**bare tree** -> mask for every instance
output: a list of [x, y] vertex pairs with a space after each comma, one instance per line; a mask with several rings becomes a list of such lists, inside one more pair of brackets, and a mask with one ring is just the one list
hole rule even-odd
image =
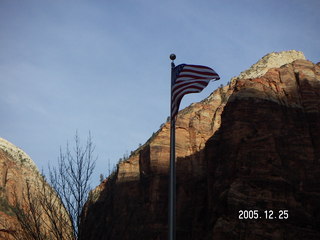
[[79, 239], [80, 233], [79, 228], [81, 220], [81, 213], [88, 196], [90, 189], [90, 182], [97, 157], [94, 156], [94, 148], [95, 150], [90, 132], [85, 145], [81, 145], [80, 139], [77, 131], [74, 138], [74, 146], [71, 150], [68, 142], [64, 152], [60, 147], [60, 154], [58, 160], [58, 167], [54, 168], [49, 167], [50, 183], [60, 197], [68, 212], [71, 220], [74, 231], [75, 239]]
[[71, 150], [68, 143], [65, 152], [60, 148], [57, 167], [49, 167], [49, 180], [50, 186], [42, 175], [39, 180], [26, 181], [25, 189], [22, 193], [15, 191], [12, 194], [13, 202], [9, 207], [10, 212], [17, 221], [17, 225], [5, 219], [0, 219], [0, 235], [10, 236], [10, 239], [21, 240], [72, 240], [79, 239], [80, 234], [79, 229], [81, 214], [90, 190], [90, 181], [95, 165], [96, 157], [93, 156], [94, 148], [90, 132], [84, 147], [81, 143], [77, 132], [74, 139], [74, 146]]
[[10, 205], [10, 212], [16, 221], [0, 219], [0, 230], [6, 237], [6, 239], [25, 240], [45, 240], [49, 239], [54, 240], [74, 240], [74, 235], [69, 216], [63, 204], [55, 192], [47, 183], [44, 178], [40, 178], [39, 180], [30, 182], [26, 179], [25, 187], [25, 191], [18, 193], [15, 189], [11, 194], [12, 198], [12, 202]]

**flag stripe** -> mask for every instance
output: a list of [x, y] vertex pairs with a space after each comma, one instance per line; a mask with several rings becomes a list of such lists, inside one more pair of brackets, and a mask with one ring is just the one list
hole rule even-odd
[[173, 76], [171, 90], [172, 88], [171, 97], [171, 115], [173, 118], [177, 115], [180, 103], [184, 95], [191, 93], [198, 93], [202, 91], [208, 84], [210, 80], [214, 79], [215, 80], [219, 80], [220, 78], [218, 74], [212, 69], [206, 66], [181, 64], [173, 68]]
[[184, 96], [186, 91], [190, 90], [190, 89], [194, 90], [198, 90], [200, 93], [204, 87], [205, 86], [197, 86], [193, 85], [191, 86], [187, 86], [174, 94], [173, 96], [174, 100], [175, 98], [179, 98], [180, 96]]
[[219, 75], [214, 71], [213, 70], [204, 72], [200, 71], [193, 71], [195, 70], [190, 71], [186, 71], [183, 69], [180, 73], [176, 80], [176, 82], [183, 80], [187, 80], [188, 78], [192, 78], [192, 79], [197, 77], [202, 78], [213, 79], [219, 78]]
[[197, 65], [193, 65], [187, 64], [189, 65], [185, 65], [184, 69], [186, 70], [191, 69], [202, 70], [206, 70], [215, 71], [209, 67], [205, 66]]
[[203, 88], [198, 87], [195, 86], [187, 88], [182, 91], [177, 95], [176, 96], [175, 98], [178, 99], [182, 99], [182, 97], [186, 94], [193, 92], [201, 92]]
[[202, 88], [200, 91], [200, 89], [196, 89], [192, 88], [193, 89], [185, 89], [185, 91], [184, 91], [176, 97], [176, 103], [173, 105], [172, 110], [172, 111], [177, 113], [178, 111], [179, 106], [183, 96], [190, 93], [197, 93], [201, 92]]
[[175, 98], [182, 92], [186, 89], [195, 88], [199, 89], [200, 91], [205, 88], [208, 84], [209, 83], [192, 83], [190, 84], [186, 84], [186, 85], [182, 87], [177, 89], [177, 90], [173, 92], [173, 98]]
[[180, 72], [195, 72], [210, 73], [216, 73], [211, 69], [207, 69], [191, 68], [186, 67]]
[[205, 86], [209, 83], [209, 80], [205, 79], [195, 79], [197, 80], [183, 81], [178, 83], [174, 86], [172, 91], [173, 93], [177, 91], [178, 89], [191, 84], [201, 84]]
[[182, 73], [187, 72], [196, 73], [211, 74], [216, 74], [213, 70], [209, 69], [201, 69], [191, 68], [189, 69], [184, 69], [180, 72]]
[[209, 73], [213, 73], [211, 74], [217, 75], [217, 73], [212, 69], [208, 67], [204, 67], [202, 66], [196, 67], [194, 64], [193, 67], [190, 67], [190, 65], [186, 65], [181, 72], [196, 72]]
[[217, 76], [212, 74], [196, 73], [187, 72], [185, 73], [180, 74], [178, 78], [177, 77], [177, 81], [181, 80], [183, 78], [195, 78], [197, 77], [202, 78], [206, 78], [210, 79], [215, 76]]

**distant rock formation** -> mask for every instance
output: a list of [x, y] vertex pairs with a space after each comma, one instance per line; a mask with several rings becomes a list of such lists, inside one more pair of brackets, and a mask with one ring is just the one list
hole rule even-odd
[[[62, 236], [67, 236], [66, 232], [70, 233], [70, 221], [65, 210], [62, 206], [54, 191], [47, 183], [42, 175], [41, 175], [32, 159], [22, 150], [6, 140], [0, 137], [0, 239], [4, 239], [8, 240], [13, 239], [32, 239], [32, 236], [28, 235], [24, 236], [24, 232], [20, 226], [21, 221], [18, 221], [17, 214], [21, 214], [20, 218], [24, 218], [23, 214], [31, 218], [30, 207], [31, 206], [35, 208], [35, 214], [38, 218], [40, 228], [39, 231], [43, 232], [43, 236], [48, 236], [52, 233], [48, 233], [54, 221], [62, 223], [66, 223], [62, 226], [54, 226], [60, 229]], [[50, 208], [50, 213], [52, 216], [44, 213], [44, 205]], [[19, 236], [19, 238], [14, 238], [13, 235]], [[57, 218], [61, 219], [50, 219], [50, 217]], [[24, 221], [28, 221], [26, 217]], [[58, 215], [53, 215], [58, 213]]]
[[[195, 240], [204, 239], [244, 239], [249, 240], [276, 239], [320, 239], [320, 141], [320, 66], [306, 60], [303, 53], [295, 51], [268, 54], [255, 65], [232, 80], [230, 84], [215, 91], [205, 100], [194, 104], [179, 112], [176, 127], [177, 183], [177, 239]], [[127, 160], [119, 164], [117, 170], [93, 191], [83, 214], [82, 231], [82, 239], [91, 240], [167, 239], [167, 219], [169, 148], [169, 123], [167, 122], [149, 141], [140, 148]], [[258, 212], [258, 219], [240, 219], [242, 211], [246, 211], [242, 218], [254, 218], [253, 213]], [[288, 215], [288, 219], [279, 219]]]
[[241, 72], [239, 76], [234, 78], [237, 79], [242, 79], [255, 78], [263, 76], [269, 69], [274, 68], [278, 68], [284, 65], [292, 62], [296, 60], [301, 59], [306, 60], [305, 56], [304, 56], [303, 52], [294, 50], [288, 50], [290, 51], [274, 52], [270, 53], [266, 55], [255, 64], [251, 66], [247, 71]]
[[[7, 205], [13, 203], [14, 197], [18, 197], [21, 202], [23, 193], [25, 189], [26, 180], [27, 181], [34, 185], [37, 182], [41, 181], [42, 177], [36, 166], [29, 156], [25, 152], [8, 141], [0, 137], [0, 200], [1, 198], [0, 214], [5, 215], [7, 212], [7, 215], [11, 215], [8, 211]], [[17, 194], [17, 196], [13, 196], [13, 194]]]

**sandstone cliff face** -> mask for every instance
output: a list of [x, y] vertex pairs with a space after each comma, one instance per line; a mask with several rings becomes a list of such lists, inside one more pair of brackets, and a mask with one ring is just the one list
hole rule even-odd
[[[38, 216], [40, 231], [44, 233], [43, 236], [49, 236], [48, 229], [52, 227], [52, 225], [55, 220], [51, 220], [48, 214], [44, 214], [44, 203], [46, 207], [51, 208], [50, 214], [59, 214], [55, 216], [56, 222], [60, 222], [64, 221], [64, 226], [55, 226], [61, 230], [62, 236], [67, 236], [71, 230], [70, 229], [70, 221], [64, 208], [61, 208], [61, 203], [52, 188], [47, 183], [43, 177], [39, 172], [36, 166], [30, 157], [22, 150], [4, 139], [0, 138], [0, 239], [34, 239], [28, 235], [22, 235], [26, 232], [21, 231], [20, 225], [17, 219], [17, 213], [21, 213], [25, 212], [27, 216]], [[35, 207], [35, 215], [30, 214], [30, 206]], [[21, 211], [17, 208], [21, 206]], [[62, 220], [57, 221], [58, 218]], [[32, 226], [31, 222], [29, 226]]]
[[[0, 138], [0, 222], [2, 230], [14, 230], [10, 227], [16, 224], [16, 220], [13, 213], [10, 208], [13, 203], [16, 197], [19, 202], [23, 201], [22, 200], [22, 195], [26, 188], [26, 179], [33, 183], [38, 182], [40, 178], [42, 178], [34, 163], [28, 155], [20, 149], [4, 139]], [[0, 232], [0, 238], [5, 239], [10, 237], [5, 234], [5, 231]], [[10, 226], [9, 229], [4, 229], [8, 226]]]
[[[199, 103], [193, 104], [179, 113], [176, 125], [177, 184], [177, 239], [320, 239], [320, 181], [317, 177], [320, 173], [320, 67], [306, 60], [301, 52], [289, 51], [267, 55], [250, 69], [233, 78], [229, 85], [218, 89], [206, 99]], [[119, 164], [117, 171], [94, 190], [84, 213], [82, 239], [167, 239], [167, 203], [169, 148], [169, 123], [166, 123], [155, 135], [126, 161]], [[281, 210], [289, 210], [288, 220], [266, 220], [263, 214], [265, 210], [273, 210], [275, 215]], [[259, 210], [261, 219], [253, 220], [239, 220], [239, 210]]]

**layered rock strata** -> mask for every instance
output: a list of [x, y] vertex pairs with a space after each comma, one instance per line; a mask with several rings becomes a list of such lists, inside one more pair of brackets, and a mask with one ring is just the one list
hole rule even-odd
[[[179, 113], [176, 125], [177, 183], [177, 239], [320, 239], [320, 182], [317, 177], [320, 173], [320, 66], [306, 60], [301, 52], [289, 51], [267, 55], [250, 69], [232, 80], [230, 84], [217, 90], [202, 102], [193, 104]], [[83, 239], [167, 239], [167, 205], [169, 146], [169, 123], [166, 123], [153, 137], [127, 160], [119, 164], [116, 172], [94, 190], [83, 214]], [[260, 213], [258, 219], [239, 219], [240, 210], [256, 210]], [[279, 218], [279, 211], [286, 210], [289, 215], [289, 219], [266, 219], [264, 211], [270, 210]]]

